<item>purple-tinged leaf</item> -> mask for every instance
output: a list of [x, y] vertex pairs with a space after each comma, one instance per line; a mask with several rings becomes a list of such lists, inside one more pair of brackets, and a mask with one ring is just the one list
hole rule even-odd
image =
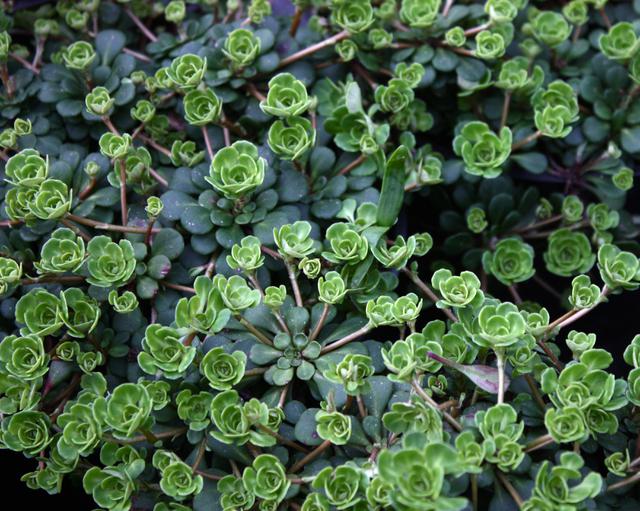
[[[492, 394], [498, 394], [498, 370], [493, 367], [485, 365], [463, 365], [440, 356], [430, 351], [427, 356], [463, 374], [475, 384], [483, 390]], [[510, 381], [505, 373], [505, 390], [508, 388]]]

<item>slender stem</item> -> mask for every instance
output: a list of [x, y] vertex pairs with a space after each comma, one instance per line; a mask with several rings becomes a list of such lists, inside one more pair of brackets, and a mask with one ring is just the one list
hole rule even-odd
[[611, 29], [612, 25], [610, 20], [607, 14], [606, 15], [605, 7], [601, 7], [599, 10], [600, 15], [607, 29]]
[[548, 333], [553, 331], [560, 323], [576, 314], [579, 311], [576, 309], [571, 309], [548, 325], [544, 333]]
[[515, 303], [519, 305], [523, 303], [523, 301], [517, 290], [517, 287], [514, 285], [510, 285], [512, 286], [508, 286], [508, 289], [513, 298]]
[[118, 160], [120, 171], [120, 193], [121, 213], [122, 225], [126, 226], [128, 222], [127, 190], [126, 183], [126, 164], [124, 158]]
[[196, 337], [197, 333], [196, 331], [193, 331], [184, 338], [183, 343], [184, 346], [191, 346]]
[[114, 134], [118, 136], [120, 135], [119, 131], [117, 129], [113, 124], [109, 117], [107, 116], [103, 116], [102, 119], [103, 122], [109, 130], [110, 131]]
[[213, 161], [214, 153], [206, 126], [202, 126], [201, 129], [205, 143], [208, 155], [210, 160]]
[[521, 228], [517, 229], [512, 232], [516, 233], [522, 233], [555, 223], [563, 219], [563, 214], [557, 214], [546, 219], [542, 220]]
[[552, 295], [561, 302], [563, 300], [563, 296], [544, 280], [535, 273], [532, 278], [537, 284]]
[[10, 53], [9, 56], [19, 63], [24, 67], [35, 74], [38, 75], [40, 74], [40, 70], [22, 57], [14, 53]]
[[0, 227], [12, 227], [20, 224], [23, 222], [20, 220], [3, 220], [1, 221], [0, 222]]
[[23, 285], [33, 285], [49, 283], [57, 283], [62, 284], [79, 283], [84, 282], [85, 278], [86, 277], [73, 275], [74, 276], [58, 276], [53, 275], [36, 278], [25, 278], [21, 279], [20, 284]]
[[[412, 272], [404, 266], [401, 271], [407, 275], [411, 280], [429, 299], [435, 303], [439, 300], [438, 296], [433, 292], [430, 287], [419, 278], [418, 275]], [[441, 309], [446, 316], [453, 322], [457, 322], [458, 320], [454, 313], [448, 308]]]
[[369, 332], [373, 327], [368, 323], [366, 325], [339, 340], [336, 341], [323, 347], [320, 353], [321, 355], [332, 351], [344, 345]]
[[82, 189], [78, 195], [78, 199], [80, 200], [84, 200], [91, 194], [95, 187], [97, 183], [97, 179], [95, 177], [91, 177], [89, 183]]
[[92, 237], [79, 228], [71, 222], [64, 218], [61, 218], [60, 221], [62, 224], [71, 230], [78, 236], [79, 236], [86, 242], [91, 241]]
[[204, 455], [206, 446], [206, 435], [201, 442], [200, 442], [197, 454], [195, 459], [192, 465], [192, 473], [196, 473], [199, 465]]
[[192, 287], [190, 287], [174, 283], [169, 282], [164, 280], [160, 280], [159, 283], [165, 287], [171, 289], [172, 289], [183, 292], [193, 294], [195, 294], [195, 289]]
[[299, 307], [303, 307], [304, 305], [298, 283], [296, 274], [295, 269], [292, 264], [287, 261], [286, 260], [285, 264], [291, 285], [294, 294], [296, 305]]
[[152, 168], [149, 168], [149, 172], [152, 177], [161, 185], [165, 187], [168, 187], [169, 185], [168, 181], [161, 176], [157, 171]]
[[[96, 221], [69, 213], [64, 217], [68, 220], [100, 230], [140, 234], [146, 234], [148, 227], [123, 226]], [[156, 233], [160, 231], [160, 228], [153, 228], [151, 232]]]
[[542, 132], [539, 130], [535, 132], [517, 142], [512, 145], [511, 150], [512, 152], [517, 150], [542, 136]]
[[287, 383], [283, 388], [280, 394], [278, 402], [278, 408], [282, 409], [285, 404], [288, 391], [290, 384], [291, 383]]
[[319, 319], [309, 337], [310, 342], [316, 339], [325, 322], [329, 312], [330, 308], [329, 304], [325, 303], [321, 314]]
[[[130, 438], [125, 439], [121, 439], [108, 435], [104, 436], [105, 440], [109, 442], [123, 445], [130, 444], [147, 441], [149, 437], [145, 434], [141, 434]], [[171, 438], [179, 436], [187, 432], [189, 428], [185, 427], [181, 427], [153, 434], [154, 437], [159, 440], [160, 439]]]
[[459, 432], [463, 430], [462, 425], [452, 416], [448, 412], [441, 410], [438, 404], [425, 392], [420, 383], [418, 376], [412, 380], [412, 386], [418, 395], [425, 401], [435, 409], [440, 411], [445, 419], [455, 430]]
[[152, 217], [148, 220], [147, 232], [146, 230], [145, 237], [145, 244], [148, 246], [152, 245], [151, 244], [152, 232], [153, 226], [155, 222], [156, 218]]
[[302, 18], [303, 12], [304, 12], [302, 8], [298, 6], [296, 6], [295, 12], [292, 20], [290, 28], [289, 33], [291, 37], [295, 37]]
[[266, 96], [260, 92], [257, 88], [254, 83], [250, 82], [247, 82], [246, 87], [247, 87], [247, 91], [256, 99], [260, 102], [264, 101], [266, 100]]
[[525, 381], [526, 381], [530, 389], [532, 395], [536, 403], [541, 410], [544, 411], [546, 410], [546, 406], [543, 398], [539, 390], [533, 377], [529, 374], [524, 374]]
[[338, 175], [345, 175], [358, 166], [366, 160], [367, 156], [363, 154], [361, 154], [361, 155], [348, 164], [338, 172]]
[[267, 370], [267, 368], [261, 367], [257, 368], [255, 368], [247, 370], [245, 370], [244, 377], [249, 377], [258, 376], [265, 373]]
[[522, 498], [517, 491], [509, 481], [505, 474], [501, 470], [496, 469], [495, 473], [497, 478], [507, 491], [520, 509], [523, 507], [524, 502]]
[[464, 35], [467, 37], [474, 35], [482, 31], [487, 29], [491, 27], [491, 22], [489, 22], [473, 27], [464, 31]]
[[264, 344], [269, 346], [273, 346], [272, 340], [268, 338], [265, 334], [260, 331], [249, 322], [243, 317], [239, 315], [236, 315], [236, 319], [250, 332], [256, 337], [258, 341]]
[[573, 315], [564, 320], [558, 324], [558, 328], [561, 329], [569, 325], [587, 314], [595, 308], [610, 292], [609, 288], [605, 285], [602, 290], [599, 298], [597, 302], [591, 307], [586, 309], [582, 309], [578, 311]]
[[33, 68], [37, 69], [39, 67], [43, 52], [45, 43], [46, 41], [46, 37], [38, 37], [37, 39], [36, 46], [32, 63]]
[[5, 89], [6, 95], [9, 99], [13, 98], [14, 92], [13, 84], [10, 76], [8, 71], [8, 67], [6, 63], [0, 64], [0, 78], [3, 84]]
[[361, 395], [358, 395], [356, 398], [357, 405], [360, 417], [363, 419], [367, 416], [367, 412], [363, 399]]
[[504, 353], [500, 349], [496, 349], [495, 352], [497, 365], [498, 375], [498, 388], [497, 403], [500, 404], [504, 403], [505, 383]]
[[165, 147], [164, 147], [156, 142], [151, 138], [145, 135], [141, 134], [137, 137], [144, 143], [149, 146], [163, 154], [169, 158], [171, 158], [171, 151]]
[[261, 251], [266, 254], [273, 258], [278, 260], [282, 259], [282, 257], [278, 252], [271, 249], [262, 245], [261, 247]]
[[301, 469], [307, 464], [319, 457], [328, 447], [332, 445], [331, 440], [325, 440], [312, 451], [302, 458], [292, 466], [289, 472], [294, 473]]
[[340, 41], [349, 37], [349, 31], [343, 30], [337, 34], [297, 52], [281, 60], [278, 68], [284, 67], [310, 55], [327, 47], [333, 46]]
[[309, 450], [303, 446], [283, 436], [267, 427], [259, 423], [254, 425], [261, 431], [277, 439], [281, 443], [290, 447], [298, 451], [306, 454], [309, 453]]
[[550, 434], [546, 434], [536, 438], [527, 444], [526, 444], [525, 448], [525, 452], [530, 452], [538, 449], [550, 444], [554, 442], [554, 441]]
[[134, 23], [147, 39], [148, 39], [152, 42], [156, 42], [157, 38], [146, 26], [140, 19], [140, 18], [133, 13], [129, 7], [125, 7], [125, 12], [127, 15]]
[[443, 9], [443, 14], [442, 12], [443, 17], [447, 17], [451, 8], [453, 5], [455, 0], [447, 0]]
[[144, 62], [151, 62], [151, 59], [145, 55], [136, 51], [130, 49], [130, 48], [125, 47], [123, 48], [122, 49], [123, 53], [130, 55], [136, 59], [141, 61]]
[[608, 486], [606, 491], [609, 492], [617, 490], [626, 486], [632, 485], [637, 483], [640, 479], [640, 472], [639, 472], [631, 476], [618, 482]]
[[220, 476], [208, 473], [201, 470], [196, 470], [194, 473], [198, 475], [201, 475], [203, 478], [215, 481], [217, 481], [221, 480], [224, 476]]
[[500, 128], [506, 127], [509, 112], [512, 95], [512, 93], [510, 90], [506, 90], [504, 95], [504, 99], [502, 111], [501, 115]]

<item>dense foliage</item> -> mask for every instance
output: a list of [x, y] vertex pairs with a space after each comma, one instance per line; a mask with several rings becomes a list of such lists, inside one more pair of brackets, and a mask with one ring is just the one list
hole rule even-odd
[[[617, 296], [640, 288], [638, 227], [624, 207], [640, 157], [640, 2], [489, 0], [368, 0], [222, 1], [62, 0], [26, 10], [8, 0], [0, 17], [0, 157], [2, 161], [0, 256], [0, 446], [32, 458], [33, 470], [22, 477], [27, 486], [54, 494], [79, 481], [99, 508], [111, 511], [298, 510], [634, 510], [640, 507], [634, 483], [640, 481], [640, 336], [613, 340], [575, 329], [592, 309], [614, 307]], [[624, 345], [625, 370], [614, 373], [610, 344]]]

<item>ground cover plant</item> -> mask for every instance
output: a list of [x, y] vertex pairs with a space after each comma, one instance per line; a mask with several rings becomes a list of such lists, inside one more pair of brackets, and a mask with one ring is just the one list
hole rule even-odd
[[616, 307], [616, 300], [640, 287], [638, 223], [625, 207], [640, 157], [640, 2], [599, 0], [558, 2], [433, 0], [155, 1], [63, 0], [32, 6], [4, 0], [0, 22], [0, 203], [0, 447], [24, 454], [33, 468], [21, 478], [29, 488], [55, 494], [80, 486], [100, 509], [112, 511], [297, 510], [634, 510], [640, 508], [640, 339], [631, 313], [627, 339], [582, 331], [580, 320], [592, 311]]

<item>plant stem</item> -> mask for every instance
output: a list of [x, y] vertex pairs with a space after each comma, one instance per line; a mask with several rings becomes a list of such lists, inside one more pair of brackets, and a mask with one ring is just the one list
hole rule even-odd
[[526, 444], [525, 448], [525, 452], [530, 452], [538, 449], [550, 444], [554, 442], [554, 441], [550, 434], [546, 434], [537, 438]]
[[195, 289], [192, 287], [190, 287], [174, 283], [169, 282], [164, 280], [160, 280], [159, 283], [165, 287], [171, 289], [172, 289], [183, 292], [193, 294], [195, 294]]
[[295, 269], [291, 263], [285, 260], [285, 264], [291, 285], [294, 294], [296, 305], [299, 307], [303, 307], [304, 305], [299, 287], [297, 280], [297, 275], [296, 277]]
[[361, 154], [361, 155], [348, 164], [338, 172], [338, 175], [344, 175], [348, 173], [356, 167], [358, 166], [366, 160], [367, 156], [363, 154]]
[[450, 10], [454, 3], [454, 0], [446, 0], [445, 6], [444, 6], [442, 15], [446, 18]]
[[557, 327], [561, 329], [569, 325], [584, 316], [597, 307], [609, 293], [610, 289], [605, 285], [602, 290], [600, 296], [598, 300], [592, 307], [585, 309], [581, 309], [571, 316], [567, 318], [558, 324]]
[[[101, 230], [130, 233], [139, 234], [146, 234], [148, 227], [139, 227], [124, 225], [123, 226], [101, 222], [100, 222], [83, 217], [68, 213], [65, 218], [74, 222]], [[156, 233], [161, 230], [158, 228], [153, 228], [151, 232]]]
[[523, 303], [523, 301], [517, 290], [517, 287], [514, 285], [510, 285], [512, 286], [508, 286], [508, 289], [513, 298], [515, 303], [519, 305]]
[[136, 59], [139, 60], [143, 62], [151, 62], [151, 59], [145, 55], [136, 51], [130, 49], [130, 48], [125, 47], [122, 49], [123, 53], [130, 55]]
[[541, 410], [544, 411], [546, 410], [546, 405], [543, 398], [538, 389], [535, 381], [530, 374], [524, 374], [525, 381], [526, 381], [531, 391], [532, 396]]
[[25, 278], [21, 279], [20, 284], [23, 285], [32, 285], [50, 283], [68, 284], [73, 283], [79, 283], [84, 282], [85, 278], [86, 277], [73, 275], [74, 276], [47, 276], [36, 278]]
[[200, 442], [197, 454], [195, 459], [192, 465], [192, 473], [196, 473], [199, 465], [202, 460], [203, 457], [205, 452], [206, 442], [206, 435], [203, 440]]
[[261, 431], [277, 439], [281, 443], [290, 447], [300, 452], [307, 454], [309, 453], [309, 450], [301, 445], [283, 436], [267, 427], [259, 423], [254, 425]]
[[517, 150], [542, 136], [542, 132], [539, 130], [513, 144], [511, 148], [512, 152]]
[[517, 491], [509, 481], [505, 474], [501, 470], [496, 469], [495, 473], [497, 478], [507, 491], [515, 502], [519, 508], [522, 508], [524, 502], [522, 498]]
[[506, 90], [504, 94], [504, 99], [502, 111], [501, 115], [500, 128], [506, 127], [509, 112], [512, 95], [512, 91]]
[[76, 235], [81, 237], [85, 242], [91, 241], [92, 237], [76, 226], [65, 218], [61, 218], [60, 221], [63, 225], [73, 231]]
[[310, 334], [308, 338], [310, 342], [316, 339], [326, 320], [330, 308], [329, 304], [325, 303], [320, 317], [313, 330]]
[[206, 126], [202, 126], [201, 129], [205, 143], [207, 152], [208, 155], [210, 160], [213, 161], [214, 153]]
[[[407, 275], [411, 280], [429, 299], [435, 303], [439, 300], [438, 296], [433, 292], [430, 287], [419, 278], [418, 275], [412, 272], [404, 266], [401, 271]], [[453, 322], [457, 322], [458, 320], [454, 313], [448, 308], [441, 309], [446, 316]]]
[[125, 7], [125, 12], [129, 18], [130, 18], [143, 34], [144, 36], [152, 42], [156, 42], [157, 38], [146, 26], [140, 19], [138, 16], [133, 13], [129, 7]]
[[260, 368], [255, 368], [247, 370], [245, 370], [244, 377], [250, 377], [257, 376], [263, 374], [267, 371], [267, 368], [258, 367]]
[[335, 35], [297, 52], [287, 57], [280, 61], [278, 68], [284, 67], [325, 48], [333, 46], [340, 41], [349, 37], [348, 31], [344, 30]]
[[[147, 441], [148, 439], [147, 435], [143, 434], [142, 435], [138, 435], [131, 438], [124, 439], [120, 439], [109, 435], [105, 435], [104, 438], [109, 442], [118, 444], [123, 445], [130, 444]], [[181, 427], [153, 434], [156, 439], [162, 439], [176, 437], [182, 435], [188, 431], [188, 427]]]
[[114, 134], [118, 136], [120, 135], [119, 131], [117, 129], [113, 124], [108, 116], [103, 116], [102, 119], [103, 122], [109, 130], [110, 131]]
[[627, 478], [620, 481], [609, 486], [606, 491], [609, 492], [614, 491], [629, 485], [632, 485], [640, 481], [640, 472], [639, 472]]
[[269, 346], [273, 346], [272, 340], [268, 338], [265, 334], [260, 331], [249, 322], [243, 317], [238, 314], [236, 318], [244, 327], [256, 337], [258, 341], [264, 344]]
[[289, 471], [289, 472], [294, 473], [301, 469], [307, 464], [314, 460], [322, 454], [328, 447], [332, 445], [331, 440], [325, 440], [312, 451], [305, 456], [293, 465]]
[[529, 225], [522, 228], [517, 229], [512, 232], [516, 233], [522, 233], [542, 227], [551, 224], [555, 223], [563, 219], [563, 214], [558, 214], [548, 218], [534, 223]]
[[334, 342], [323, 347], [320, 353], [322, 355], [334, 350], [344, 345], [369, 332], [373, 327], [368, 323], [364, 325], [364, 326], [341, 339]]
[[282, 257], [278, 252], [271, 249], [262, 245], [261, 246], [261, 251], [266, 254], [275, 259], [280, 260], [282, 259]]
[[412, 380], [412, 386], [418, 395], [425, 401], [435, 409], [440, 411], [445, 419], [455, 430], [459, 432], [463, 430], [462, 425], [452, 416], [448, 412], [441, 410], [438, 404], [425, 392], [420, 383], [418, 376]]
[[303, 10], [300, 6], [296, 6], [294, 16], [293, 16], [290, 28], [289, 33], [291, 37], [295, 37], [303, 15]]
[[144, 143], [149, 146], [163, 154], [169, 158], [171, 158], [171, 151], [165, 147], [164, 147], [156, 142], [151, 138], [145, 135], [141, 134], [137, 137]]
[[491, 27], [491, 22], [487, 22], [487, 23], [482, 24], [464, 31], [464, 35], [467, 37], [474, 35], [482, 31], [487, 29]]
[[80, 200], [84, 200], [91, 194], [94, 189], [96, 184], [97, 184], [97, 180], [95, 177], [91, 177], [89, 183], [82, 189], [78, 195], [78, 199]]
[[201, 470], [196, 470], [194, 473], [198, 475], [201, 475], [203, 478], [215, 481], [218, 481], [224, 477], [225, 476], [220, 476], [212, 474], [210, 474]]
[[504, 353], [500, 349], [496, 349], [495, 352], [497, 365], [498, 375], [498, 388], [497, 403], [500, 404], [504, 403], [505, 383]]
[[10, 53], [9, 56], [19, 63], [24, 67], [35, 74], [38, 75], [40, 74], [40, 70], [36, 67], [20, 56], [14, 53]]
[[120, 193], [121, 213], [122, 225], [126, 226], [128, 222], [127, 190], [126, 185], [126, 165], [125, 160], [122, 158], [118, 160], [120, 171]]
[[260, 92], [257, 88], [254, 83], [250, 82], [246, 83], [247, 90], [254, 98], [260, 102], [264, 101], [266, 100], [266, 96]]
[[149, 170], [150, 175], [161, 185], [165, 187], [168, 187], [169, 185], [168, 181], [161, 176], [157, 171], [150, 167]]

